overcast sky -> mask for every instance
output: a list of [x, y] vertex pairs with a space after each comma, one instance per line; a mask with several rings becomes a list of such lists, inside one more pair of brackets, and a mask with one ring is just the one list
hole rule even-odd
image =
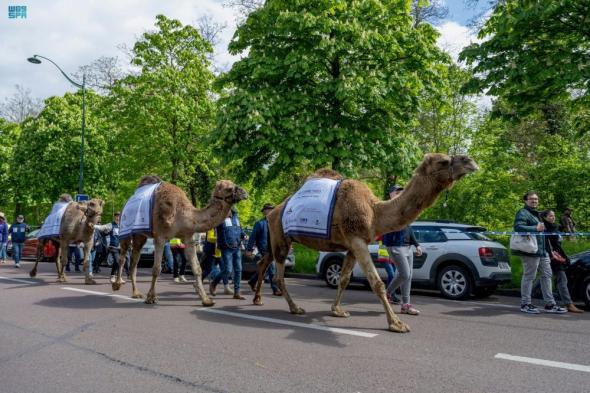
[[[154, 29], [155, 15], [162, 14], [179, 20], [184, 24], [194, 24], [202, 15], [210, 15], [217, 22], [227, 24], [217, 48], [215, 62], [219, 68], [228, 68], [235, 59], [227, 53], [226, 49], [236, 27], [236, 16], [234, 10], [222, 6], [223, 0], [89, 0], [82, 1], [63, 0], [0, 0], [0, 96], [0, 100], [15, 93], [15, 85], [19, 84], [31, 90], [33, 97], [45, 98], [76, 89], [49, 63], [37, 65], [26, 62], [27, 57], [37, 54], [51, 58], [69, 74], [76, 72], [79, 66], [88, 64], [102, 56], [117, 56], [125, 61], [124, 56], [118, 48], [122, 43], [131, 46], [144, 31]], [[469, 19], [477, 12], [466, 7], [463, 0], [445, 0], [451, 14], [438, 28], [442, 34], [438, 44], [456, 57], [457, 52], [475, 38], [466, 26]], [[8, 5], [27, 5], [27, 19], [8, 19]]]

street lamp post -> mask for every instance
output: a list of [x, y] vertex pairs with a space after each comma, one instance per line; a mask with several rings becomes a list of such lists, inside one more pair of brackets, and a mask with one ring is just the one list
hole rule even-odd
[[85, 74], [83, 74], [82, 84], [76, 82], [69, 77], [55, 62], [48, 58], [40, 55], [35, 55], [27, 59], [30, 63], [35, 64], [41, 64], [40, 58], [47, 60], [55, 66], [70, 83], [77, 87], [82, 89], [82, 116], [81, 135], [80, 158], [79, 180], [78, 189], [78, 194], [81, 195], [83, 194], [84, 182], [84, 151], [85, 129], [85, 118], [86, 114], [85, 103]]

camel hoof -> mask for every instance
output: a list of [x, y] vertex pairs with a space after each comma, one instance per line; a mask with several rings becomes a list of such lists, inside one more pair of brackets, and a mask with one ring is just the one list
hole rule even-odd
[[339, 317], [346, 318], [350, 317], [350, 313], [346, 311], [342, 310], [332, 310], [332, 315], [336, 317]]
[[303, 315], [305, 314], [305, 310], [303, 308], [296, 306], [295, 308], [291, 309], [291, 313], [297, 315]]
[[138, 292], [134, 293], [133, 293], [131, 297], [135, 299], [143, 299], [144, 297], [142, 293]]
[[216, 304], [215, 303], [215, 302], [210, 299], [205, 299], [207, 300], [202, 300], [202, 305], [205, 307], [210, 307]]
[[253, 304], [258, 306], [262, 306], [264, 303], [263, 304], [262, 300], [260, 296], [255, 296], [253, 300]]
[[58, 277], [57, 282], [64, 283], [68, 282], [66, 277], [64, 276], [62, 277]]
[[389, 330], [393, 332], [400, 333], [405, 333], [410, 332], [410, 328], [409, 325], [401, 321], [397, 322], [399, 323], [394, 323], [389, 325]]
[[29, 276], [33, 278], [34, 277], [36, 277], [37, 273], [37, 271], [35, 270], [33, 270], [29, 272]]
[[86, 278], [85, 280], [85, 284], [88, 285], [95, 285], [98, 283], [92, 278]]
[[148, 293], [147, 297], [145, 301], [146, 304], [156, 304], [158, 301], [158, 297], [152, 294]]
[[122, 284], [122, 283], [117, 282], [113, 282], [112, 285], [112, 289], [113, 291], [117, 291], [121, 288]]

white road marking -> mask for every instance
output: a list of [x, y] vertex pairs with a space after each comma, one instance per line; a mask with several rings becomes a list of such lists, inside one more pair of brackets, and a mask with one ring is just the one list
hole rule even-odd
[[378, 336], [378, 334], [370, 333], [359, 331], [344, 329], [312, 324], [289, 321], [272, 318], [263, 317], [221, 310], [217, 309], [203, 308], [198, 310], [212, 313], [247, 319], [255, 320], [272, 323], [293, 326], [304, 328], [324, 331], [328, 331], [334, 333], [344, 334], [368, 338], [372, 338]]
[[39, 282], [37, 281], [30, 280], [26, 280], [11, 278], [0, 276], [0, 279], [17, 282], [19, 283], [34, 284], [39, 284]]
[[127, 296], [114, 294], [100, 292], [70, 287], [61, 287], [61, 289], [77, 292], [85, 293], [102, 296], [113, 297], [122, 299], [130, 301], [139, 302], [143, 301], [143, 299], [135, 299]]
[[495, 359], [501, 359], [540, 365], [550, 367], [566, 369], [585, 372], [590, 372], [590, 366], [583, 365], [570, 363], [559, 362], [541, 359], [526, 357], [517, 356], [501, 353], [495, 355]]

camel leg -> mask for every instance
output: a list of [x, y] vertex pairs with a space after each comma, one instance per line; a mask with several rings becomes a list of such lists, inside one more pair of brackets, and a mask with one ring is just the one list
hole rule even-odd
[[68, 282], [64, 272], [68, 257], [67, 253], [68, 245], [67, 241], [60, 239], [60, 254], [57, 259], [56, 263], [58, 274], [58, 282]]
[[342, 309], [341, 305], [341, 301], [345, 290], [348, 286], [353, 268], [355, 263], [355, 259], [354, 254], [349, 250], [344, 260], [336, 297], [335, 301], [331, 308], [333, 316], [340, 317], [349, 317], [350, 313]]
[[38, 243], [36, 251], [36, 260], [34, 265], [32, 269], [29, 273], [30, 277], [36, 277], [37, 273], [37, 268], [38, 264], [42, 257], [44, 245], [45, 245], [46, 240], [39, 240]]
[[129, 249], [130, 243], [130, 239], [127, 238], [122, 241], [120, 241], [119, 246], [120, 247], [119, 254], [118, 269], [116, 273], [116, 277], [115, 282], [112, 283], [112, 287], [113, 291], [119, 290], [124, 283], [123, 278], [122, 280], [123, 275], [123, 271], [125, 266], [125, 262], [127, 257], [127, 253]]
[[135, 237], [133, 241], [133, 245], [132, 258], [130, 268], [130, 274], [132, 286], [132, 298], [140, 299], [144, 297], [142, 293], [138, 290], [137, 285], [136, 276], [137, 272], [137, 268], [139, 261], [141, 253], [141, 249], [145, 243], [147, 239], [146, 237], [138, 238], [140, 237]]
[[[280, 249], [279, 252], [273, 251], [273, 255], [275, 256], [275, 260], [277, 269], [276, 282], [283, 294], [289, 306], [291, 313], [300, 315], [305, 314], [305, 310], [297, 305], [292, 299], [286, 288], [284, 277], [285, 267], [285, 261], [289, 246], [288, 244], [283, 253]], [[264, 279], [262, 274], [259, 278], [259, 282], [261, 278]], [[260, 282], [258, 285], [260, 288], [262, 285]]]
[[255, 288], [255, 295], [253, 300], [253, 304], [258, 305], [263, 305], [262, 299], [261, 295], [264, 277], [268, 268], [272, 262], [272, 254], [266, 253], [262, 259], [257, 264], [257, 280]]
[[164, 238], [159, 237], [154, 239], [154, 263], [152, 271], [152, 279], [150, 289], [147, 295], [145, 302], [147, 304], [154, 304], [158, 301], [155, 288], [157, 279], [160, 273], [161, 267], [161, 263], [163, 255], [163, 251], [165, 240]]
[[356, 257], [364, 273], [368, 280], [373, 291], [380, 299], [384, 307], [387, 317], [389, 328], [389, 330], [394, 332], [405, 333], [410, 331], [409, 326], [398, 318], [388, 301], [386, 295], [385, 285], [378, 274], [376, 269], [372, 261], [366, 242], [360, 238], [356, 238], [351, 240], [351, 246], [353, 253]]
[[190, 264], [192, 272], [195, 278], [194, 288], [199, 295], [202, 301], [202, 305], [207, 307], [212, 306], [216, 303], [210, 299], [204, 288], [202, 281], [202, 270], [199, 262], [196, 255], [196, 249], [192, 239], [192, 235], [184, 237], [183, 241], [186, 246], [185, 251], [185, 256]]
[[90, 272], [89, 269], [89, 260], [90, 250], [92, 246], [92, 239], [88, 242], [84, 243], [83, 253], [83, 271], [85, 274], [85, 284], [89, 285], [93, 285], [97, 284], [95, 280], [93, 279], [91, 270]]

